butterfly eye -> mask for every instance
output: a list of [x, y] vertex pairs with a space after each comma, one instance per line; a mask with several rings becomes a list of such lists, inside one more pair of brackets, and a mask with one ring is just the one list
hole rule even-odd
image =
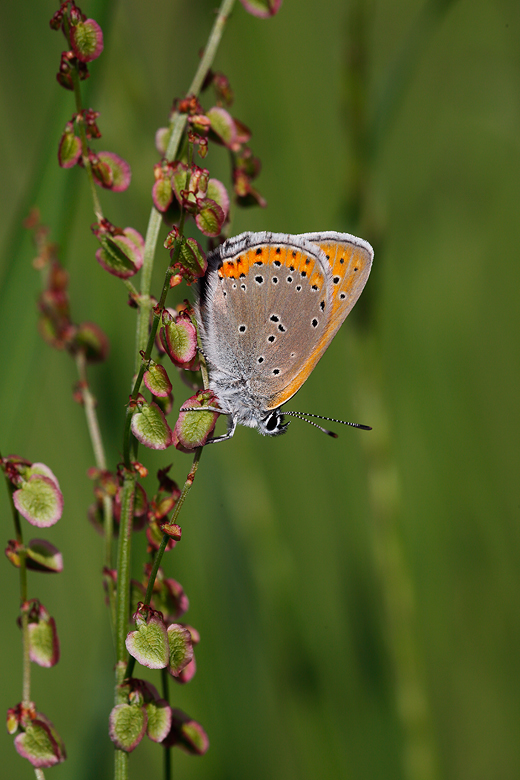
[[279, 426], [281, 422], [281, 419], [277, 412], [273, 412], [265, 421], [265, 424], [267, 431], [271, 432], [276, 430]]
[[276, 410], [271, 412], [261, 420], [261, 427], [265, 434], [277, 436], [286, 432], [288, 425], [284, 423], [284, 417], [279, 410]]

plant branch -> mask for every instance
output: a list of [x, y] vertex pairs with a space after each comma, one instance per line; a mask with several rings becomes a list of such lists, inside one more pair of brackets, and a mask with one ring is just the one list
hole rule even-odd
[[76, 355], [76, 363], [78, 374], [80, 381], [80, 389], [82, 400], [84, 405], [88, 428], [97, 468], [103, 471], [107, 469], [106, 458], [97, 416], [96, 409], [96, 400], [90, 391], [86, 371], [86, 360], [84, 352], [81, 349]]
[[[172, 751], [170, 747], [165, 747], [163, 753], [164, 758], [163, 767], [163, 774], [164, 780], [171, 780], [172, 772], [172, 766], [171, 755]], [[162, 698], [169, 703], [170, 702], [169, 693], [169, 675], [168, 670], [165, 668], [161, 670], [162, 692]]]
[[[76, 108], [77, 120], [82, 148], [82, 160], [88, 177], [93, 203], [93, 209], [98, 222], [103, 219], [103, 214], [97, 192], [91, 165], [85, 125], [83, 118], [83, 110], [80, 85], [79, 72], [77, 66], [72, 64], [70, 72], [73, 84]], [[66, 15], [63, 20], [65, 33], [70, 46], [70, 25]]]
[[[116, 647], [115, 704], [123, 703], [124, 699], [120, 686], [124, 678], [125, 660], [127, 653], [125, 643], [129, 617], [130, 595], [129, 587], [131, 560], [131, 541], [136, 477], [135, 472], [127, 470], [125, 477], [121, 495], [121, 508], [117, 568], [118, 576], [116, 592]], [[126, 780], [128, 776], [128, 753], [116, 747], [114, 761], [114, 768], [115, 780]]]
[[129, 614], [129, 588], [131, 557], [131, 540], [136, 476], [134, 470], [126, 472], [121, 494], [121, 510], [119, 534], [118, 560], [117, 562], [118, 580], [116, 594], [116, 654], [118, 663], [126, 659], [126, 648], [125, 643]]
[[[402, 539], [401, 518], [403, 507], [401, 478], [392, 439], [390, 419], [382, 388], [384, 374], [381, 343], [373, 329], [366, 328], [358, 332], [357, 356], [359, 391], [360, 414], [373, 422], [373, 435], [362, 440], [367, 459], [368, 495], [372, 510], [372, 547], [384, 599], [385, 631], [395, 684], [396, 709], [403, 735], [402, 753], [405, 777], [417, 780], [436, 780], [439, 776], [436, 747], [427, 688], [425, 682], [414, 601], [415, 586]], [[351, 216], [357, 220], [359, 234], [376, 238], [380, 252], [386, 240], [385, 228], [380, 221], [372, 190], [378, 157], [416, 69], [417, 63], [438, 22], [454, 0], [425, 0], [404, 45], [398, 53], [393, 66], [387, 69], [384, 87], [378, 100], [373, 118], [368, 115], [368, 12], [365, 0], [357, 0], [351, 11], [352, 32], [349, 49], [353, 52], [348, 69], [351, 132], [355, 174], [351, 181]], [[367, 304], [366, 292], [361, 301]]]
[[[138, 395], [144, 374], [154, 346], [157, 331], [164, 307], [167, 294], [170, 288], [170, 280], [174, 272], [174, 268], [179, 256], [182, 242], [178, 241], [175, 248], [171, 263], [166, 272], [160, 299], [154, 310], [154, 313], [146, 347], [143, 357], [139, 356], [141, 361], [139, 367], [138, 372], [130, 398], [130, 401], [135, 401]], [[123, 445], [123, 452], [125, 467], [129, 470], [131, 465], [130, 457], [131, 435], [131, 421], [133, 413], [132, 403], [128, 403], [126, 414]], [[181, 215], [179, 231], [182, 233], [184, 222], [184, 211]]]
[[368, 132], [367, 137], [369, 155], [372, 159], [378, 154], [384, 141], [388, 138], [389, 132], [413, 78], [417, 71], [417, 63], [423, 55], [432, 36], [443, 17], [450, 9], [456, 0], [426, 0], [415, 17], [409, 32], [394, 61], [385, 71], [384, 81], [376, 105], [375, 114], [370, 127], [367, 123]]
[[[90, 390], [86, 370], [86, 361], [84, 352], [80, 350], [76, 355], [76, 363], [80, 384], [80, 390], [86, 417], [96, 465], [100, 471], [107, 471], [107, 466], [105, 452], [96, 411], [96, 401]], [[113, 517], [112, 500], [107, 494], [103, 498], [104, 559], [106, 568], [112, 568]], [[109, 580], [108, 586], [109, 590], [109, 600], [111, 609], [112, 625], [115, 625], [115, 589]]]
[[[142, 302], [139, 310], [136, 339], [136, 372], [139, 367], [139, 352], [145, 348], [147, 338], [149, 318], [151, 308], [150, 295], [150, 290], [155, 251], [162, 219], [161, 214], [152, 206], [145, 239], [144, 258], [141, 274], [141, 298]], [[197, 96], [211, 67], [226, 24], [234, 4], [235, 0], [223, 0], [211, 32], [202, 58], [188, 91], [188, 94]], [[187, 120], [187, 115], [175, 112], [171, 121], [171, 133], [165, 157], [168, 163], [175, 159]]]
[[[193, 484], [202, 453], [203, 447], [198, 447], [195, 452], [193, 463], [182, 490], [169, 523], [176, 524], [183, 504]], [[163, 534], [160, 546], [156, 553], [150, 574], [147, 588], [144, 600], [145, 604], [149, 605], [152, 597], [155, 581], [167, 544], [171, 537], [167, 534]], [[135, 659], [131, 656], [128, 661], [125, 678], [131, 677], [135, 663]]]
[[14, 487], [6, 475], [6, 481], [17, 541], [20, 546], [19, 553], [20, 560], [19, 573], [21, 618], [23, 670], [22, 673], [22, 702], [24, 707], [30, 706], [31, 698], [31, 666], [29, 650], [28, 613], [26, 607], [28, 594], [27, 583], [27, 569], [26, 562], [27, 558], [25, 549], [23, 545], [23, 535], [20, 521], [20, 517], [13, 500]]
[[[128, 404], [126, 414], [123, 447], [125, 474], [122, 490], [120, 532], [118, 554], [118, 573], [116, 607], [116, 647], [117, 653], [115, 698], [117, 703], [119, 687], [124, 677], [131, 676], [135, 660], [130, 657], [125, 673], [123, 667], [126, 652], [125, 641], [129, 610], [130, 546], [136, 478], [130, 459], [132, 406]], [[159, 302], [155, 308], [150, 333], [149, 326], [151, 307], [150, 289], [155, 252], [162, 218], [160, 213], [152, 206], [145, 239], [144, 258], [141, 276], [141, 289], [136, 338], [136, 377], [131, 398], [136, 399], [152, 351], [174, 268], [180, 253], [181, 241], [177, 241], [174, 253], [167, 269]], [[228, 17], [236, 0], [223, 0], [208, 40], [205, 51], [189, 90], [189, 94], [198, 95], [215, 56]], [[171, 127], [172, 131], [166, 154], [166, 161], [175, 160], [187, 119], [186, 115], [173, 114]], [[200, 447], [196, 452], [192, 466], [174, 511], [172, 522], [176, 520], [194, 479], [202, 451]], [[116, 750], [115, 761], [115, 780], [124, 780], [128, 774], [128, 757], [122, 750]], [[169, 537], [165, 534], [156, 557], [148, 586], [150, 593]], [[182, 209], [179, 232], [182, 237], [185, 215]], [[144, 350], [144, 359], [139, 355]], [[147, 592], [147, 603], [151, 600]]]

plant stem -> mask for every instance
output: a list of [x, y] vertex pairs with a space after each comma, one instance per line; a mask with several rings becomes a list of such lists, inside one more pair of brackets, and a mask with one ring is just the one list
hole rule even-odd
[[[196, 448], [191, 469], [187, 477], [180, 496], [175, 507], [173, 514], [169, 523], [176, 524], [183, 504], [193, 484], [202, 453], [203, 447]], [[171, 537], [167, 534], [163, 534], [160, 546], [156, 553], [151, 571], [149, 576], [147, 588], [144, 600], [145, 604], [149, 605], [152, 598], [154, 584], [167, 544]], [[135, 659], [131, 656], [128, 661], [125, 678], [131, 677], [135, 663]]]
[[127, 652], [125, 644], [129, 615], [129, 603], [130, 599], [129, 588], [131, 557], [131, 542], [136, 475], [133, 470], [127, 470], [124, 481], [121, 494], [121, 510], [117, 567], [118, 577], [116, 596], [116, 654], [117, 662], [125, 662]]
[[[123, 452], [126, 471], [122, 491], [120, 533], [118, 555], [118, 577], [116, 607], [116, 644], [117, 652], [116, 679], [116, 702], [120, 684], [125, 676], [131, 675], [135, 661], [130, 657], [125, 674], [123, 670], [123, 662], [126, 655], [125, 640], [129, 609], [130, 547], [136, 477], [135, 472], [130, 468], [131, 422], [133, 411], [129, 403], [126, 413]], [[149, 336], [148, 331], [151, 307], [150, 290], [154, 258], [161, 222], [161, 214], [152, 206], [145, 241], [144, 258], [141, 276], [141, 290], [136, 339], [136, 370], [138, 374], [131, 397], [136, 400], [147, 361], [151, 355], [157, 330], [165, 302], [174, 265], [180, 252], [181, 243], [177, 242], [174, 255], [166, 273], [160, 300], [154, 315]], [[236, 0], [223, 0], [212, 30], [203, 56], [189, 90], [189, 94], [198, 95], [215, 56], [228, 17]], [[168, 162], [175, 158], [187, 119], [186, 115], [175, 114], [172, 120], [172, 130], [166, 156]], [[201, 455], [201, 447], [196, 451], [193, 463], [171, 521], [175, 522], [187, 494], [193, 482]], [[115, 750], [115, 780], [126, 780], [128, 773], [128, 755], [120, 750]], [[165, 535], [161, 544], [162, 552], [158, 553], [154, 562], [154, 572], [149, 581], [149, 590], [152, 586], [169, 537]], [[185, 216], [182, 212], [180, 230], [181, 236]], [[143, 361], [139, 353], [144, 350], [145, 355]]]
[[84, 352], [80, 350], [76, 355], [76, 363], [78, 374], [80, 381], [80, 390], [85, 411], [89, 433], [94, 453], [95, 462], [98, 469], [103, 470], [107, 470], [106, 458], [96, 411], [96, 401], [89, 388], [86, 370], [86, 360]]
[[[83, 108], [82, 104], [79, 74], [77, 67], [73, 65], [70, 71], [73, 84], [76, 108], [76, 112], [78, 116], [78, 120], [76, 124], [79, 129], [80, 137], [82, 148], [82, 160], [88, 177], [93, 203], [93, 209], [98, 222], [103, 219], [103, 214], [97, 192], [89, 156], [89, 151], [85, 125], [83, 119]], [[70, 32], [69, 21], [65, 14], [63, 22], [65, 33], [70, 46]]]
[[[170, 521], [170, 524], [176, 524], [183, 504], [192, 486], [197, 471], [203, 448], [203, 446], [196, 449], [191, 469], [187, 477], [181, 493]], [[170, 538], [167, 534], [164, 534], [160, 547], [156, 555], [150, 576], [144, 602], [149, 605], [151, 598], [154, 584], [158, 569], [167, 543]]]
[[[187, 495], [193, 484], [202, 453], [203, 447], [199, 447], [195, 452], [193, 463], [184, 485], [169, 524], [176, 524], [182, 507]], [[151, 601], [154, 585], [158, 570], [160, 566], [165, 549], [170, 538], [167, 534], [164, 534], [154, 560], [153, 566], [150, 574], [144, 603], [149, 605]], [[201, 354], [201, 371], [205, 389], [207, 389], [209, 380], [205, 361]], [[135, 659], [131, 656], [128, 661], [125, 678], [131, 677], [135, 664]], [[198, 334], [198, 342], [200, 348], [200, 338]], [[130, 415], [127, 419], [132, 419]]]
[[[30, 650], [30, 642], [28, 628], [28, 614], [26, 610], [26, 600], [21, 596], [22, 613], [21, 614], [23, 652], [23, 687], [22, 700], [23, 706], [29, 706], [31, 699], [31, 673]], [[20, 559], [20, 593], [27, 592], [27, 577], [26, 558], [25, 554]]]
[[[130, 594], [129, 585], [131, 561], [131, 540], [136, 476], [134, 471], [126, 471], [125, 478], [121, 495], [121, 509], [117, 569], [118, 575], [116, 594], [116, 659], [115, 690], [114, 699], [116, 705], [125, 701], [120, 686], [125, 676], [125, 660], [127, 655], [125, 640], [128, 626]], [[114, 761], [115, 780], [125, 780], [128, 776], [128, 754], [116, 747]]]
[[137, 372], [140, 367], [140, 351], [145, 348], [148, 332], [151, 307], [150, 290], [154, 259], [155, 251], [162, 219], [161, 214], [152, 206], [146, 233], [143, 264], [140, 277], [141, 285], [140, 304], [137, 321], [135, 371]]
[[20, 591], [21, 620], [22, 634], [22, 657], [23, 661], [22, 682], [22, 703], [24, 707], [28, 707], [31, 701], [31, 666], [29, 650], [28, 613], [26, 607], [28, 594], [27, 581], [26, 551], [23, 546], [23, 536], [19, 514], [14, 504], [13, 495], [15, 488], [6, 475], [6, 481], [15, 531], [16, 539], [20, 547], [19, 555], [20, 559], [19, 575]]
[[222, 36], [225, 25], [234, 5], [235, 0], [223, 0], [209, 38], [207, 45], [200, 63], [189, 90], [189, 94], [197, 95], [203, 84], [207, 74], [211, 67]]
[[[120, 685], [125, 677], [125, 661], [127, 654], [125, 642], [129, 617], [130, 595], [131, 541], [136, 477], [136, 473], [132, 470], [126, 470], [125, 476], [121, 493], [121, 508], [117, 568], [116, 609], [116, 647], [115, 704], [124, 703], [125, 699], [121, 691]], [[128, 776], [128, 754], [116, 747], [114, 762], [116, 780], [125, 780]]]
[[[145, 348], [148, 330], [149, 316], [151, 308], [150, 295], [150, 289], [154, 258], [162, 218], [160, 213], [152, 206], [145, 241], [144, 260], [141, 272], [141, 304], [138, 317], [136, 340], [136, 372], [139, 367], [139, 352]], [[202, 58], [187, 94], [198, 96], [203, 83], [212, 64], [228, 18], [234, 5], [235, 0], [223, 0], [211, 32]], [[186, 115], [175, 112], [171, 121], [171, 133], [165, 157], [168, 162], [173, 161], [176, 157], [187, 119]]]
[[[157, 331], [164, 307], [167, 294], [170, 288], [170, 280], [174, 272], [174, 266], [178, 259], [182, 243], [178, 241], [175, 248], [171, 263], [166, 272], [160, 299], [154, 310], [154, 314], [145, 351], [143, 356], [139, 355], [141, 361], [130, 399], [134, 401], [137, 399], [144, 374], [154, 346]], [[129, 470], [131, 465], [130, 457], [131, 435], [131, 421], [134, 411], [131, 403], [127, 406], [124, 432], [123, 445], [123, 452], [125, 467]], [[184, 224], [184, 211], [181, 215], [179, 231], [181, 236]]]
[[116, 749], [115, 754], [115, 780], [125, 780], [128, 776], [128, 753], [118, 749]]
[[413, 77], [416, 73], [417, 64], [427, 47], [430, 39], [444, 17], [456, 0], [425, 0], [416, 14], [405, 39], [394, 60], [385, 71], [384, 82], [377, 101], [374, 117], [367, 136], [369, 154], [375, 156], [382, 148]]
[[[384, 629], [395, 685], [395, 707], [401, 725], [403, 773], [406, 780], [437, 780], [439, 773], [429, 700], [423, 671], [415, 605], [415, 587], [402, 537], [401, 520], [403, 509], [400, 471], [391, 434], [390, 416], [385, 400], [384, 364], [381, 341], [370, 317], [375, 306], [369, 306], [375, 290], [373, 286], [361, 298], [365, 315], [365, 328], [358, 330], [357, 355], [360, 415], [371, 421], [374, 431], [361, 442], [365, 448], [368, 491], [371, 508], [373, 555], [380, 581], [384, 612]], [[391, 123], [401, 102], [427, 38], [452, 0], [426, 0], [408, 39], [396, 58], [396, 66], [391, 69], [372, 119], [368, 113], [368, 12], [366, 0], [356, 0], [351, 9], [351, 38], [348, 48], [351, 54], [347, 72], [349, 92], [349, 116], [355, 173], [350, 183], [352, 228], [358, 225], [359, 233], [377, 241], [377, 248], [381, 257], [385, 236], [384, 228], [379, 222], [372, 190], [376, 166]]]
[[130, 295], [136, 300], [140, 299], [139, 298], [139, 294], [137, 290], [129, 279], [125, 279], [123, 280], [122, 280], [125, 286], [128, 290]]
[[[86, 369], [86, 360], [84, 352], [80, 350], [76, 355], [76, 363], [80, 384], [80, 390], [82, 398], [95, 460], [96, 466], [100, 471], [107, 471], [106, 457], [96, 410], [96, 401], [90, 390]], [[106, 495], [103, 498], [104, 559], [106, 568], [112, 568], [113, 517], [112, 502], [110, 497]], [[107, 586], [109, 590], [109, 597], [112, 625], [115, 626], [115, 588], [111, 580], [107, 580]]]
[[[172, 769], [171, 754], [171, 748], [167, 746], [164, 751], [163, 776], [164, 780], [171, 780]], [[162, 692], [162, 698], [169, 703], [169, 674], [167, 668], [161, 670]]]

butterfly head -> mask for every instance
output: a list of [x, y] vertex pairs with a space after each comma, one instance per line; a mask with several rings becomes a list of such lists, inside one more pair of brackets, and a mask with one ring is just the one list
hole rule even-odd
[[263, 417], [258, 420], [257, 425], [258, 430], [261, 434], [271, 436], [276, 436], [286, 433], [289, 423], [290, 422], [284, 423], [284, 416], [278, 408], [267, 413]]

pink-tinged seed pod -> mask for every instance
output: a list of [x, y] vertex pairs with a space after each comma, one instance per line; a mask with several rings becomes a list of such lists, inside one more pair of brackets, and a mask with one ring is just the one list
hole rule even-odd
[[86, 63], [91, 61], [99, 57], [103, 50], [103, 34], [100, 26], [93, 18], [78, 22], [70, 27], [70, 42], [75, 55], [79, 61]]

